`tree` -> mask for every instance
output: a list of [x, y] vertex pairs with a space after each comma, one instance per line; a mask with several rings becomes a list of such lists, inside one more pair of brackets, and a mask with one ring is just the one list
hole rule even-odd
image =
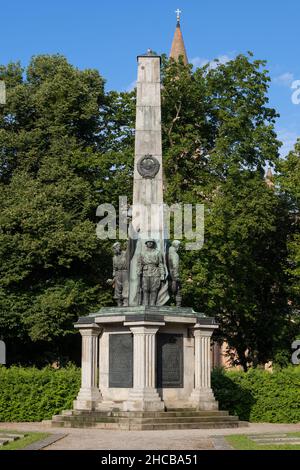
[[[111, 241], [98, 241], [95, 234], [96, 207], [103, 202], [118, 205], [118, 195], [127, 195], [130, 201], [132, 190], [135, 93], [105, 93], [103, 78], [94, 70], [81, 71], [72, 67], [63, 56], [37, 56], [25, 71], [17, 63], [0, 68], [0, 79], [5, 79], [8, 91], [7, 105], [0, 110], [0, 197], [1, 201], [0, 230], [0, 333], [8, 341], [12, 360], [37, 361], [37, 352], [42, 362], [71, 355], [78, 335], [74, 334], [73, 325], [77, 318], [112, 302], [112, 292], [105, 282], [111, 273]], [[290, 230], [289, 205], [285, 194], [277, 188], [268, 188], [264, 181], [264, 169], [269, 165], [279, 172], [278, 142], [274, 129], [277, 114], [268, 104], [267, 91], [270, 80], [263, 61], [253, 60], [251, 54], [214, 67], [206, 66], [197, 69], [163, 58], [162, 120], [166, 202], [204, 203], [205, 207], [205, 243], [202, 251], [182, 252], [183, 302], [208, 315], [216, 316], [220, 324], [220, 340], [227, 339], [230, 348], [237, 351], [239, 363], [247, 370], [249, 363], [258, 364], [273, 358], [283, 345], [285, 333], [290, 325], [290, 312], [288, 307], [290, 271], [287, 266], [287, 236]], [[291, 238], [290, 253], [296, 237]]]
[[73, 324], [79, 316], [112, 302], [112, 294], [105, 282], [111, 271], [110, 242], [101, 242], [95, 237], [96, 209], [101, 202], [115, 202], [117, 191], [128, 192], [128, 180], [124, 166], [130, 155], [128, 149], [132, 144], [132, 94], [104, 93], [104, 81], [97, 71], [91, 70], [79, 71], [69, 64], [63, 56], [40, 56], [33, 58], [25, 73], [17, 63], [0, 69], [0, 77], [5, 80], [8, 92], [7, 105], [0, 112], [0, 197], [1, 201], [0, 232], [1, 279], [0, 300], [0, 330], [9, 347], [10, 360], [32, 360], [32, 343], [36, 352], [42, 350], [41, 360], [64, 356], [72, 357], [70, 342], [74, 334]]
[[285, 269], [287, 226], [287, 209], [279, 194], [266, 186], [264, 179], [265, 166], [277, 167], [279, 162], [278, 148], [280, 144], [275, 136], [274, 125], [277, 115], [275, 111], [267, 106], [267, 94], [269, 78], [263, 61], [253, 60], [251, 53], [249, 57], [241, 55], [226, 64], [220, 64], [215, 67], [205, 66], [194, 71], [191, 66], [165, 60], [163, 67], [164, 86], [163, 92], [164, 153], [166, 162], [165, 169], [168, 202], [204, 203], [205, 207], [205, 242], [202, 250], [184, 253], [183, 286], [184, 302], [192, 302], [194, 308], [217, 318], [220, 324], [220, 339], [228, 341], [229, 351], [235, 350], [237, 357], [232, 355], [232, 360], [241, 364], [246, 371], [249, 364], [264, 363], [273, 358], [282, 340], [282, 334], [288, 321], [287, 297], [285, 286]]
[[289, 152], [288, 156], [280, 162], [280, 172], [278, 179], [282, 193], [282, 197], [286, 198], [287, 205], [289, 209], [289, 231], [287, 241], [288, 250], [287, 265], [286, 269], [288, 278], [287, 285], [288, 289], [290, 313], [291, 324], [293, 327], [289, 339], [289, 343], [300, 335], [300, 245], [300, 140], [298, 140], [293, 151]]

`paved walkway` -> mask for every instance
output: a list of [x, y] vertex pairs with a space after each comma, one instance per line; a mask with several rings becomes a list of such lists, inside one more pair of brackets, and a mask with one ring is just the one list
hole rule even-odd
[[66, 435], [63, 438], [46, 447], [45, 450], [177, 450], [191, 450], [214, 449], [216, 440], [212, 437], [233, 434], [256, 434], [294, 432], [300, 432], [300, 423], [296, 424], [270, 424], [266, 423], [250, 424], [249, 426], [235, 429], [205, 429], [183, 430], [157, 431], [120, 431], [96, 429], [91, 428], [87, 429], [69, 428], [54, 428], [42, 423], [0, 423], [0, 429], [9, 429], [19, 431], [39, 431]]

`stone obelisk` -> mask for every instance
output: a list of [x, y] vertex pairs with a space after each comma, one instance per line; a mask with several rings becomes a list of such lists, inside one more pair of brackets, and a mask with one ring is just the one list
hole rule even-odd
[[[163, 208], [163, 176], [162, 153], [161, 120], [161, 99], [160, 58], [149, 49], [146, 54], [138, 57], [137, 97], [136, 102], [136, 122], [135, 145], [133, 197], [132, 220], [132, 226], [138, 237], [136, 241], [134, 253], [130, 263], [129, 305], [134, 306], [139, 304], [139, 288], [140, 284], [137, 278], [137, 258], [145, 248], [146, 240], [152, 238], [165, 259], [165, 238]], [[169, 300], [167, 282], [163, 282], [159, 291], [156, 305], [163, 305]]]
[[[203, 427], [203, 416], [192, 411], [187, 415], [188, 409], [207, 410], [217, 410], [218, 406], [213, 394], [210, 381], [210, 337], [218, 326], [214, 319], [187, 307], [181, 307], [178, 246], [181, 242], [174, 240], [166, 251], [167, 234], [165, 230], [163, 200], [163, 161], [162, 157], [160, 57], [150, 51], [138, 57], [138, 68], [133, 203], [127, 256], [121, 251], [119, 243], [115, 244], [114, 275], [118, 307], [103, 307], [99, 311], [79, 319], [75, 326], [82, 334], [82, 375], [80, 392], [74, 403], [75, 411], [56, 417], [54, 421], [78, 426], [83, 421], [77, 417], [83, 416], [85, 424], [102, 422], [104, 428], [109, 423], [139, 429], [168, 427], [172, 420], [172, 428], [190, 428], [189, 415], [195, 427]], [[224, 426], [230, 421], [215, 413], [210, 413], [209, 421], [216, 417], [213, 427]], [[165, 306], [168, 299], [168, 282], [177, 306]], [[182, 37], [177, 31], [175, 45], [180, 57], [183, 50], [177, 40], [182, 41]], [[164, 410], [177, 409], [179, 420], [168, 413]], [[129, 266], [129, 306], [126, 298]], [[157, 424], [157, 415], [152, 412], [159, 412], [162, 419]], [[179, 28], [179, 11], [177, 11], [177, 29]]]

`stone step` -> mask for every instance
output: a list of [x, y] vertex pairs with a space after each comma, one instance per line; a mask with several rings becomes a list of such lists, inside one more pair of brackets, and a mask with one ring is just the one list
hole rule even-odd
[[65, 427], [69, 427], [69, 425], [67, 425], [65, 421], [53, 421], [55, 420], [51, 421], [51, 427], [60, 427], [58, 428]]
[[210, 411], [202, 411], [190, 410], [180, 411], [176, 411], [154, 412], [114, 412], [112, 416], [127, 417], [141, 417], [146, 418], [151, 417], [155, 418], [164, 417], [190, 417], [201, 416], [205, 417], [216, 416], [227, 416], [229, 415], [228, 411], [220, 411], [216, 410]]
[[185, 417], [170, 417], [148, 418], [141, 418], [135, 417], [131, 418], [121, 417], [100, 417], [88, 416], [90, 417], [82, 416], [66, 416], [64, 417], [60, 416], [53, 420], [56, 424], [57, 422], [74, 423], [90, 424], [99, 423], [117, 423], [124, 424], [128, 423], [133, 424], [154, 424], [177, 423], [188, 422], [192, 423], [213, 422], [221, 422], [225, 420], [228, 421], [234, 422], [234, 421], [238, 422], [238, 416], [207, 416]]
[[241, 421], [240, 419], [239, 424], [238, 428], [239, 427], [248, 427], [249, 426], [249, 422], [245, 421]]
[[68, 410], [59, 415], [54, 416], [52, 420], [52, 426], [64, 427], [91, 428], [125, 430], [136, 430], [191, 429], [228, 428], [238, 427], [242, 425], [237, 416], [232, 416], [226, 411], [213, 410], [209, 411], [182, 408], [171, 411], [156, 412], [130, 411], [132, 412], [116, 411], [106, 411]]
[[221, 422], [212, 422], [190, 423], [176, 423], [154, 424], [146, 424], [120, 423], [86, 423], [74, 422], [66, 423], [62, 422], [60, 427], [85, 428], [91, 428], [113, 430], [165, 430], [188, 429], [213, 429], [234, 428], [238, 428], [238, 422], [234, 421], [225, 421]]
[[129, 422], [124, 423], [124, 424], [117, 422], [92, 422], [70, 421], [61, 421], [63, 422], [52, 423], [52, 427], [71, 428], [97, 428], [101, 429], [120, 430], [129, 430], [130, 428]]
[[0, 446], [2, 446], [7, 444], [11, 441], [7, 438], [0, 438]]
[[4, 446], [10, 443], [11, 441], [3, 439], [0, 439], [0, 447]]
[[292, 441], [294, 442], [288, 441], [266, 441], [258, 442], [257, 444], [262, 446], [265, 445], [267, 446], [272, 445], [280, 446], [281, 445], [298, 445], [300, 444], [300, 440], [296, 440], [298, 441]]
[[[211, 428], [215, 429], [226, 428], [234, 428], [238, 427], [238, 422], [233, 421], [224, 421], [222, 422], [212, 422], [190, 423], [189, 422], [183, 423], [177, 423], [155, 424], [144, 424], [140, 427], [137, 427], [136, 430], [140, 429], [141, 430], [162, 430], [185, 429], [207, 429]], [[135, 427], [131, 425], [129, 430], [135, 430]]]
[[128, 420], [133, 421], [135, 420], [140, 421], [151, 420], [149, 421], [166, 420], [184, 420], [186, 421], [199, 419], [200, 420], [213, 420], [226, 419], [230, 418], [238, 419], [238, 416], [230, 416], [226, 413], [219, 413], [209, 414], [205, 413], [189, 415], [176, 413], [160, 413], [156, 415], [150, 414], [123, 414], [119, 415], [114, 413], [109, 415], [100, 415], [97, 413], [93, 414], [78, 414], [63, 416], [65, 415], [55, 415], [53, 418], [54, 421], [63, 421], [61, 420], [70, 421], [74, 420], [95, 421], [99, 421], [116, 420], [123, 421]]
[[25, 437], [25, 435], [20, 434], [4, 433], [0, 433], [0, 446], [3, 446], [15, 441], [21, 438]]
[[71, 423], [75, 422], [90, 423], [95, 423], [99, 422], [108, 423], [112, 423], [125, 422], [129, 420], [127, 418], [109, 417], [105, 416], [101, 417], [89, 416], [56, 416], [53, 420], [53, 422], [60, 422]]
[[64, 416], [60, 415], [55, 415], [53, 416], [52, 417], [51, 423], [52, 422], [60, 422], [64, 420], [65, 418]]
[[140, 419], [134, 418], [136, 419], [130, 419], [130, 423], [140, 422], [140, 423], [144, 424], [177, 423], [192, 422], [190, 423], [215, 422], [221, 422], [225, 420], [227, 421], [238, 421], [238, 417], [236, 416], [228, 416], [224, 420], [224, 416], [218, 416], [212, 417], [188, 417], [188, 420], [186, 417], [160, 418], [153, 419], [149, 418]]
[[[95, 423], [95, 425], [91, 426], [97, 429], [117, 430], [131, 430], [131, 426], [129, 422], [125, 422], [127, 423]], [[138, 427], [137, 430], [141, 430], [141, 427]]]
[[172, 407], [166, 407], [166, 411], [171, 411], [169, 412], [176, 411], [197, 411], [197, 409], [192, 407], [187, 406], [185, 407], [176, 408]]
[[88, 416], [111, 417], [122, 417], [131, 418], [138, 417], [147, 418], [154, 417], [152, 418], [167, 417], [190, 417], [201, 416], [205, 417], [216, 416], [227, 416], [229, 415], [228, 411], [220, 411], [216, 410], [210, 411], [188, 411], [183, 412], [181, 411], [177, 411], [169, 412], [171, 411], [161, 412], [124, 412], [120, 411], [118, 412], [110, 411], [106, 412], [92, 411], [83, 411], [76, 410], [66, 413], [62, 412], [61, 416], [67, 416], [65, 417], [74, 416]]
[[72, 416], [74, 412], [74, 410], [63, 410], [61, 413], [62, 416]]
[[205, 417], [200, 417], [185, 419], [187, 418], [178, 419], [178, 417], [153, 419], [149, 418], [106, 418], [89, 418], [80, 416], [66, 417], [59, 416], [60, 421], [52, 420], [52, 426], [83, 428], [91, 428], [123, 430], [148, 430], [181, 429], [207, 429], [211, 428], [215, 429], [220, 428], [234, 428], [239, 427], [238, 417], [234, 416]]
[[154, 424], [129, 424], [129, 426], [123, 425], [119, 428], [118, 425], [108, 424], [103, 426], [103, 423], [98, 423], [94, 426], [98, 429], [118, 429], [141, 430], [165, 430], [188, 429], [207, 429], [214, 428], [212, 429], [229, 428], [234, 428], [238, 427], [238, 422], [232, 421], [225, 421], [221, 422], [212, 422], [190, 423], [189, 422], [183, 423], [176, 423]]
[[262, 443], [285, 443], [297, 443], [300, 441], [300, 437], [286, 437], [276, 438], [268, 437], [270, 438], [266, 438], [252, 439], [257, 443], [261, 444]]
[[71, 415], [70, 414], [64, 415], [63, 416], [92, 416], [107, 417], [114, 416], [112, 415], [116, 412], [108, 411], [89, 411], [83, 410], [81, 411], [77, 410], [73, 410]]
[[25, 434], [17, 434], [6, 432], [1, 432], [0, 434], [0, 438], [11, 438], [15, 440], [17, 440], [21, 438], [24, 438], [25, 436]]
[[273, 433], [275, 434], [269, 433], [265, 433], [267, 434], [247, 434], [247, 438], [248, 437], [253, 440], [259, 439], [262, 438], [267, 438], [265, 439], [272, 438], [276, 438], [287, 437], [287, 434], [285, 433]]
[[0, 441], [7, 442], [13, 442], [15, 439], [14, 438], [6, 437], [0, 437]]

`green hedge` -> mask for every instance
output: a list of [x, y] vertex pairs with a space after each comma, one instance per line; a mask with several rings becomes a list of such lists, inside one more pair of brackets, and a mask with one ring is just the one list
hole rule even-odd
[[216, 398], [219, 402], [220, 409], [227, 410], [232, 414], [238, 415], [240, 419], [252, 422], [291, 423], [295, 423], [300, 422], [300, 366], [291, 366], [284, 369], [276, 371], [272, 373], [259, 369], [250, 369], [247, 373], [240, 371], [225, 371], [221, 369], [214, 369], [212, 376], [212, 385]]
[[48, 367], [41, 370], [34, 368], [11, 367], [7, 368], [0, 366], [0, 421], [40, 421], [44, 419], [50, 419], [53, 415], [58, 413], [62, 410], [72, 408], [72, 403], [78, 392], [80, 385], [80, 369], [73, 366], [62, 369], [55, 369]]
[[[225, 371], [221, 369], [214, 369], [212, 376], [212, 384], [215, 395], [220, 405], [220, 409], [227, 410], [232, 414], [238, 415], [240, 419], [255, 422], [291, 423], [300, 422], [300, 366], [292, 366], [272, 373], [257, 369], [252, 369], [245, 373], [241, 371]], [[49, 367], [43, 369], [15, 367], [7, 368], [0, 366], [0, 421], [39, 421], [49, 418], [63, 410], [72, 408], [72, 403], [78, 392], [80, 385], [80, 369], [73, 366], [56, 370]]]

